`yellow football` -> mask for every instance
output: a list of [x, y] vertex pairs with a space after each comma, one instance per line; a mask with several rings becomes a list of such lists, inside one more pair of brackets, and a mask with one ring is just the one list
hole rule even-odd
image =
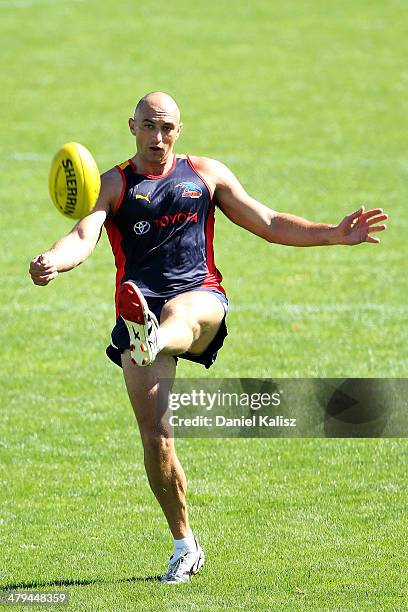
[[91, 153], [81, 144], [74, 142], [68, 142], [59, 149], [52, 160], [49, 175], [49, 190], [51, 198], [55, 206], [63, 215], [73, 219], [80, 219], [90, 212], [94, 207], [98, 197], [101, 183], [99, 170]]

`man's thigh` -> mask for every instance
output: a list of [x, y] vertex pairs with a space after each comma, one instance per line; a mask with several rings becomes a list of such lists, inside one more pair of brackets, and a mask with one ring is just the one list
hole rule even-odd
[[198, 326], [199, 330], [198, 338], [194, 341], [189, 350], [189, 353], [200, 355], [206, 349], [215, 337], [225, 316], [225, 309], [219, 298], [210, 291], [190, 291], [174, 297], [167, 301], [161, 312], [160, 319], [160, 323], [167, 321], [172, 317], [189, 319]]
[[169, 416], [168, 399], [175, 377], [176, 363], [173, 356], [159, 354], [152, 365], [145, 367], [136, 366], [131, 361], [130, 350], [125, 350], [121, 356], [123, 372], [128, 393], [139, 427], [142, 438], [160, 436], [171, 437], [172, 431], [168, 421]]

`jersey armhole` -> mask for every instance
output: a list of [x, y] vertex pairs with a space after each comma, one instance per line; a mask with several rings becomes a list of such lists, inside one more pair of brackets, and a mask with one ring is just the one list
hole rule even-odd
[[112, 211], [112, 215], [116, 214], [123, 200], [125, 192], [126, 186], [126, 178], [122, 168], [119, 164], [114, 167], [120, 172], [122, 180], [122, 188], [121, 193], [117, 201], [113, 207]]
[[210, 197], [210, 201], [213, 202], [214, 194], [212, 190], [210, 188], [207, 182], [200, 173], [197, 169], [189, 156], [187, 154], [186, 158], [190, 166], [195, 173], [202, 181], [205, 185], [209, 193]]

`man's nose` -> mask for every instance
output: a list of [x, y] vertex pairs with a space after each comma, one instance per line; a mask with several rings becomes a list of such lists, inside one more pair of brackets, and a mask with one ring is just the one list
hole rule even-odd
[[160, 129], [157, 130], [156, 129], [153, 135], [154, 139], [154, 142], [161, 143], [163, 139], [162, 138], [162, 134]]

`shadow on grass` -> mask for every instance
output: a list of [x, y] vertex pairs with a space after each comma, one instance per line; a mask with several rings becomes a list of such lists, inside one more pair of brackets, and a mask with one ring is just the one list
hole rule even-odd
[[131, 583], [140, 582], [152, 582], [160, 580], [161, 575], [155, 576], [122, 578], [108, 580], [99, 578], [93, 579], [75, 580], [77, 579], [67, 580], [62, 579], [46, 582], [40, 582], [36, 581], [28, 582], [11, 583], [0, 586], [0, 592], [5, 591], [21, 589], [44, 588], [52, 587], [85, 586], [97, 584]]

